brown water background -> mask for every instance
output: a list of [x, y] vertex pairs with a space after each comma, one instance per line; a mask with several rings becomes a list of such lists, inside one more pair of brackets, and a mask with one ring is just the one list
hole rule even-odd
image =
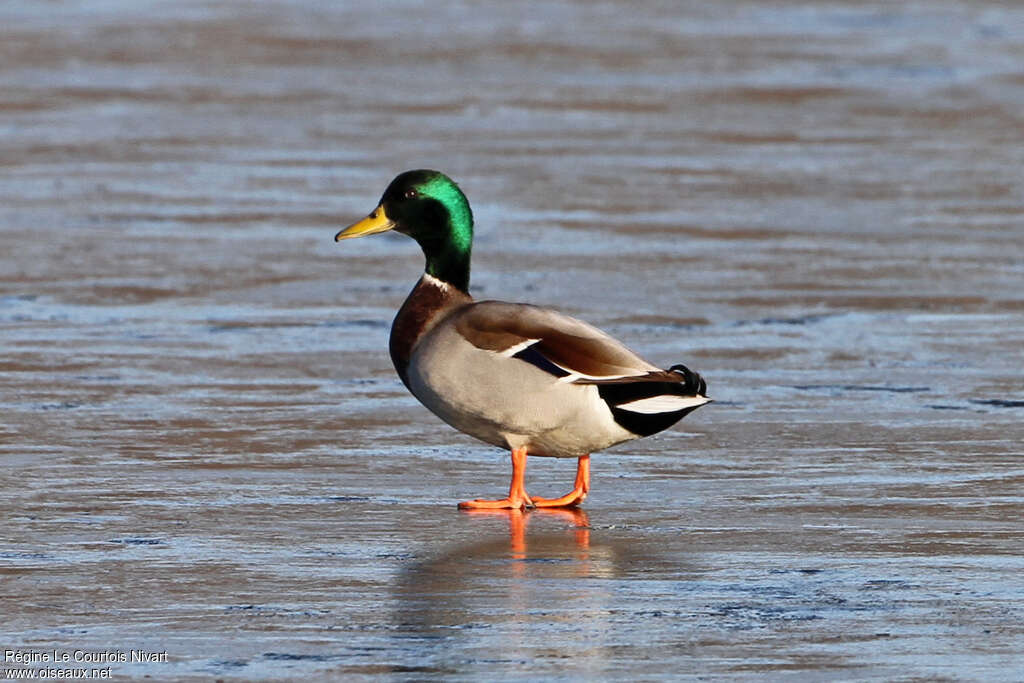
[[[0, 652], [167, 652], [167, 662], [112, 664], [116, 678], [290, 680], [362, 676], [398, 679], [748, 679], [1022, 680], [1024, 669], [1024, 6], [997, 2], [398, 2], [4, 2], [0, 15]], [[455, 501], [503, 493], [508, 456], [450, 430], [410, 398], [395, 376], [386, 352], [389, 321], [423, 266], [416, 244], [391, 234], [335, 246], [333, 232], [369, 211], [394, 174], [416, 166], [442, 169], [461, 182], [477, 215], [474, 295], [551, 305], [603, 327], [661, 366], [684, 362], [704, 374], [716, 401], [664, 434], [595, 456], [593, 489], [582, 513], [464, 514]], [[562, 494], [572, 480], [572, 463], [532, 458], [527, 484], [538, 495]]]

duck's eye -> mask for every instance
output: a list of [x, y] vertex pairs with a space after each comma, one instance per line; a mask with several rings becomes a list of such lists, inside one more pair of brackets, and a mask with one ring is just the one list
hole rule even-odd
[[413, 189], [412, 189], [405, 191], [404, 196], [405, 198], [410, 199], [416, 198], [418, 195], [417, 191]]

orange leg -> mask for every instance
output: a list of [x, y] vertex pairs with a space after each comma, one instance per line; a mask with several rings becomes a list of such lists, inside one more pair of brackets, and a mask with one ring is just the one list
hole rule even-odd
[[533, 497], [533, 504], [537, 507], [574, 507], [580, 505], [586, 497], [589, 491], [590, 469], [590, 454], [579, 457], [574, 489], [560, 498], [550, 499]]
[[533, 502], [525, 490], [524, 482], [527, 454], [526, 448], [518, 448], [511, 451], [513, 471], [508, 497], [500, 500], [484, 500], [478, 499], [459, 503], [458, 508], [463, 509], [514, 509], [532, 506]]

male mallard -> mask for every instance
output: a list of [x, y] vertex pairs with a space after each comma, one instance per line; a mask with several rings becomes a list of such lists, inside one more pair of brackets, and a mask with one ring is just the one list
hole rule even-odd
[[[400, 174], [390, 183], [373, 213], [335, 235], [336, 241], [395, 229], [418, 241], [426, 257], [426, 270], [400, 309], [391, 329], [390, 353], [400, 379], [418, 400], [450, 425], [485, 442], [511, 450], [513, 473], [508, 497], [500, 500], [474, 500], [458, 504], [463, 509], [578, 506], [589, 492], [589, 453], [664, 430], [707, 401], [705, 380], [680, 364], [665, 371], [645, 361], [612, 337], [589, 325], [551, 310], [525, 304], [473, 300], [468, 291], [474, 220], [466, 197], [452, 180], [438, 171], [416, 170]], [[579, 458], [574, 490], [558, 499], [530, 497], [523, 486], [527, 454]]]

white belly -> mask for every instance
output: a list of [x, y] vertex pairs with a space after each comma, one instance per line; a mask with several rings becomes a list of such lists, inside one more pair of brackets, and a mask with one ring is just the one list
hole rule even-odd
[[637, 437], [618, 425], [594, 386], [560, 382], [551, 375], [525, 362], [474, 347], [445, 325], [440, 325], [421, 340], [413, 351], [408, 374], [411, 392], [428, 408], [452, 426], [487, 443], [506, 448], [525, 447], [530, 454], [557, 457], [574, 457], [597, 451]]

